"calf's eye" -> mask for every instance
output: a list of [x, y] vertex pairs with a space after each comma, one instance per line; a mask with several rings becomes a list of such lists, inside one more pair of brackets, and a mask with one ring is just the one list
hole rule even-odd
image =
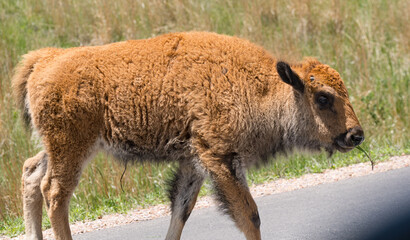
[[317, 100], [318, 104], [322, 107], [326, 107], [329, 103], [329, 99], [325, 96], [319, 96]]
[[321, 110], [327, 109], [331, 109], [331, 108], [333, 104], [334, 100], [333, 96], [327, 93], [321, 92], [320, 92], [315, 95], [315, 99], [316, 103]]

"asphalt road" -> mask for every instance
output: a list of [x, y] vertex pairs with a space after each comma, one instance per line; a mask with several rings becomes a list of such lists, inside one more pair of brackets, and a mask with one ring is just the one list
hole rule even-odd
[[[262, 239], [310, 239], [314, 240], [349, 239], [394, 239], [392, 234], [399, 233], [403, 230], [410, 232], [410, 167], [402, 169], [355, 178], [279, 194], [263, 197], [256, 199], [259, 209], [262, 224], [261, 225]], [[231, 220], [218, 212], [216, 207], [211, 207], [193, 212], [184, 229], [182, 239], [206, 240], [210, 239], [231, 240], [244, 239], [243, 235], [237, 230]], [[170, 217], [126, 225], [74, 236], [74, 239], [118, 239], [122, 240], [135, 239], [165, 239]], [[406, 217], [405, 225], [400, 225]], [[396, 228], [388, 227], [393, 224]]]

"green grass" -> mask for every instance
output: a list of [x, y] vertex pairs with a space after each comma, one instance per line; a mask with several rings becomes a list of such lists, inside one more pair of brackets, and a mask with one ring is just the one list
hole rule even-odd
[[[361, 0], [357, 1], [287, 0], [219, 0], [198, 1], [186, 0], [152, 1], [133, 1], [129, 0], [115, 1], [68, 0], [64, 1], [40, 0], [0, 0], [0, 234], [11, 236], [23, 233], [22, 204], [20, 189], [21, 168], [25, 159], [36, 154], [40, 148], [37, 139], [24, 129], [10, 92], [10, 80], [13, 69], [21, 55], [31, 50], [49, 46], [64, 47], [101, 44], [128, 39], [146, 38], [168, 32], [198, 30], [212, 31], [246, 38], [263, 46], [279, 58], [289, 60], [300, 60], [305, 56], [314, 56], [338, 70], [343, 78], [350, 94], [350, 99], [366, 133], [364, 147], [376, 161], [382, 161], [391, 156], [410, 152], [409, 100], [410, 32], [409, 18], [410, 6], [406, 0]], [[125, 212], [131, 208], [166, 202], [165, 181], [173, 165], [138, 165], [128, 168], [123, 181], [124, 193], [119, 184], [123, 168], [101, 153], [86, 169], [71, 203], [70, 220], [95, 219], [104, 214], [115, 212]], [[282, 157], [259, 170], [252, 169], [248, 175], [249, 183], [259, 183], [281, 177], [296, 177], [306, 173], [312, 173], [368, 160], [360, 151], [354, 150], [347, 154], [336, 153], [330, 160], [325, 154], [307, 156], [293, 155], [287, 159]], [[43, 227], [51, 227], [48, 218], [44, 216]], [[201, 195], [208, 194], [210, 190], [203, 188]]]

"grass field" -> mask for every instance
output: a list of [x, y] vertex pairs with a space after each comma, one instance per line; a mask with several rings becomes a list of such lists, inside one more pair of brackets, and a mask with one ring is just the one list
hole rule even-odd
[[[410, 152], [409, 98], [410, 64], [410, 5], [407, 0], [351, 0], [347, 1], [301, 0], [250, 0], [163, 0], [143, 1], [123, 0], [119, 1], [75, 0], [58, 1], [50, 0], [0, 0], [0, 234], [13, 236], [24, 232], [20, 191], [21, 168], [25, 159], [36, 154], [42, 148], [37, 139], [24, 129], [10, 92], [10, 80], [14, 67], [22, 55], [28, 51], [48, 46], [67, 47], [86, 45], [96, 45], [128, 39], [146, 38], [169, 32], [199, 30], [210, 31], [243, 37], [261, 45], [280, 58], [293, 61], [300, 60], [305, 56], [314, 56], [338, 70], [344, 79], [350, 94], [350, 99], [366, 133], [365, 147], [377, 161], [382, 161], [390, 156]], [[94, 219], [104, 214], [115, 212], [124, 212], [138, 205], [148, 205], [166, 202], [165, 181], [173, 165], [136, 165], [128, 169], [123, 180], [123, 193], [119, 183], [123, 168], [101, 153], [86, 169], [71, 202], [70, 221]], [[250, 183], [258, 183], [281, 177], [291, 177], [313, 172], [320, 172], [327, 168], [334, 168], [367, 160], [360, 151], [354, 150], [347, 154], [335, 154], [330, 160], [325, 154], [305, 157], [294, 155], [287, 161], [281, 158], [260, 170], [251, 170], [248, 176]], [[43, 226], [49, 227], [48, 217], [44, 217]], [[210, 190], [205, 187], [200, 194], [207, 194]]]

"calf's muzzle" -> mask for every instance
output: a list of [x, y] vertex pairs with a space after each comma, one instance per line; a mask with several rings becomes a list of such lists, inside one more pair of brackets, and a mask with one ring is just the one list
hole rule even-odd
[[365, 139], [363, 129], [359, 126], [355, 126], [357, 127], [350, 128], [347, 132], [342, 134], [335, 138], [335, 144], [337, 149], [342, 152], [346, 152], [361, 144], [364, 140]]
[[356, 127], [349, 129], [346, 135], [346, 144], [354, 147], [360, 145], [364, 140], [364, 133], [361, 127], [360, 126], [356, 126]]

